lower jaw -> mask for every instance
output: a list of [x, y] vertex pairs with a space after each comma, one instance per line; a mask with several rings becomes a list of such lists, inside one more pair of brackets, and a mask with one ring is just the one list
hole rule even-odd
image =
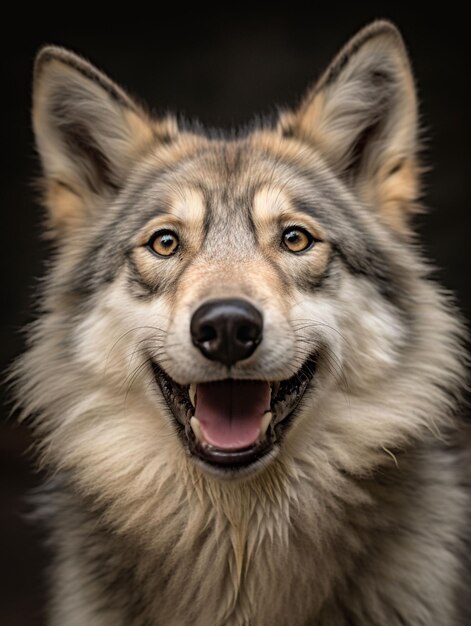
[[205, 457], [201, 457], [196, 453], [191, 453], [191, 462], [200, 468], [204, 473], [223, 480], [229, 480], [245, 479], [257, 475], [266, 469], [277, 457], [280, 451], [279, 445], [274, 445], [256, 458], [252, 458], [249, 462], [232, 464], [228, 463], [212, 462]]
[[274, 459], [278, 452], [277, 438], [274, 433], [267, 433], [266, 436], [259, 442], [246, 448], [228, 451], [217, 448], [202, 445], [193, 435], [187, 436], [187, 446], [190, 453], [200, 466], [214, 474], [227, 476], [244, 473], [245, 474], [255, 472], [257, 468], [261, 469], [266, 466], [267, 462]]

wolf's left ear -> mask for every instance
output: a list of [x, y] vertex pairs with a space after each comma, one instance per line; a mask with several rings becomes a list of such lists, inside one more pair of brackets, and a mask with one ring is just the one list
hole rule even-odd
[[420, 168], [417, 161], [418, 141], [416, 93], [411, 69], [404, 43], [398, 29], [390, 21], [380, 20], [372, 23], [357, 33], [340, 52], [295, 112], [282, 115], [280, 125], [284, 134], [298, 137], [317, 148], [335, 172], [351, 184], [366, 202], [380, 211], [383, 218], [390, 226], [403, 233], [408, 231], [407, 217], [420, 208], [416, 201], [419, 194], [419, 180]]
[[155, 127], [142, 108], [116, 84], [84, 59], [69, 51], [55, 46], [45, 46], [39, 52], [35, 60], [33, 94], [33, 123], [36, 142], [43, 166], [45, 202], [49, 210], [52, 232], [60, 232], [86, 219], [87, 215], [98, 210], [103, 201], [113, 196], [120, 187], [137, 159], [155, 138]]

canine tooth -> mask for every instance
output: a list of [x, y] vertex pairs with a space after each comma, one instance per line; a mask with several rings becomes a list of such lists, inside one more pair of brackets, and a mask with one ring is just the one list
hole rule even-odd
[[189, 387], [189, 392], [188, 390], [190, 401], [195, 408], [196, 401], [195, 403], [196, 393], [196, 384], [192, 383]]
[[199, 421], [196, 417], [192, 416], [190, 420], [190, 424], [193, 431], [196, 437], [200, 442], [204, 442], [205, 440], [201, 429], [201, 425]]
[[279, 381], [275, 381], [271, 384], [272, 396], [274, 396], [278, 393], [280, 385]]
[[259, 439], [262, 439], [266, 432], [271, 421], [273, 416], [271, 411], [267, 411], [264, 415], [261, 423]]

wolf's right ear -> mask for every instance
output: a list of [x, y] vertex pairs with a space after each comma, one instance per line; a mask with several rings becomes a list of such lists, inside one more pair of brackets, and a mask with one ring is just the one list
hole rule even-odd
[[92, 210], [117, 192], [137, 159], [156, 139], [155, 126], [142, 108], [111, 80], [85, 60], [70, 51], [54, 46], [46, 46], [40, 50], [35, 60], [33, 92], [33, 124], [37, 147], [42, 161], [44, 176], [44, 200], [49, 210], [51, 231], [59, 231], [83, 220]]
[[284, 136], [293, 136], [315, 147], [331, 167], [334, 172], [354, 187], [357, 192], [382, 218], [392, 228], [403, 234], [409, 234], [409, 216], [421, 208], [417, 202], [420, 192], [420, 176], [422, 169], [419, 163], [418, 118], [417, 101], [413, 76], [407, 52], [402, 38], [397, 28], [388, 20], [377, 20], [359, 31], [341, 50], [313, 88], [308, 93], [297, 110], [282, 115], [280, 126]]

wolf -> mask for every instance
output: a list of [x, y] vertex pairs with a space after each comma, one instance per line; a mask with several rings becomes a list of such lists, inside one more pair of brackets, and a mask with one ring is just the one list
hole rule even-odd
[[48, 45], [39, 50], [34, 65], [33, 126], [42, 169], [41, 198], [47, 210], [45, 229], [54, 246], [26, 351], [16, 363], [13, 376], [20, 415], [34, 432], [37, 464], [48, 472], [37, 514], [47, 521], [53, 554], [50, 573], [49, 625], [56, 626], [455, 626], [467, 623], [460, 608], [468, 591], [465, 555], [469, 523], [466, 430], [461, 416], [467, 365], [465, 328], [453, 298], [436, 281], [414, 233], [414, 214], [421, 210], [422, 143], [415, 81], [406, 46], [395, 24], [378, 19], [360, 30], [342, 49], [298, 105], [236, 131], [211, 131], [171, 115], [158, 117], [84, 58], [61, 47]]

